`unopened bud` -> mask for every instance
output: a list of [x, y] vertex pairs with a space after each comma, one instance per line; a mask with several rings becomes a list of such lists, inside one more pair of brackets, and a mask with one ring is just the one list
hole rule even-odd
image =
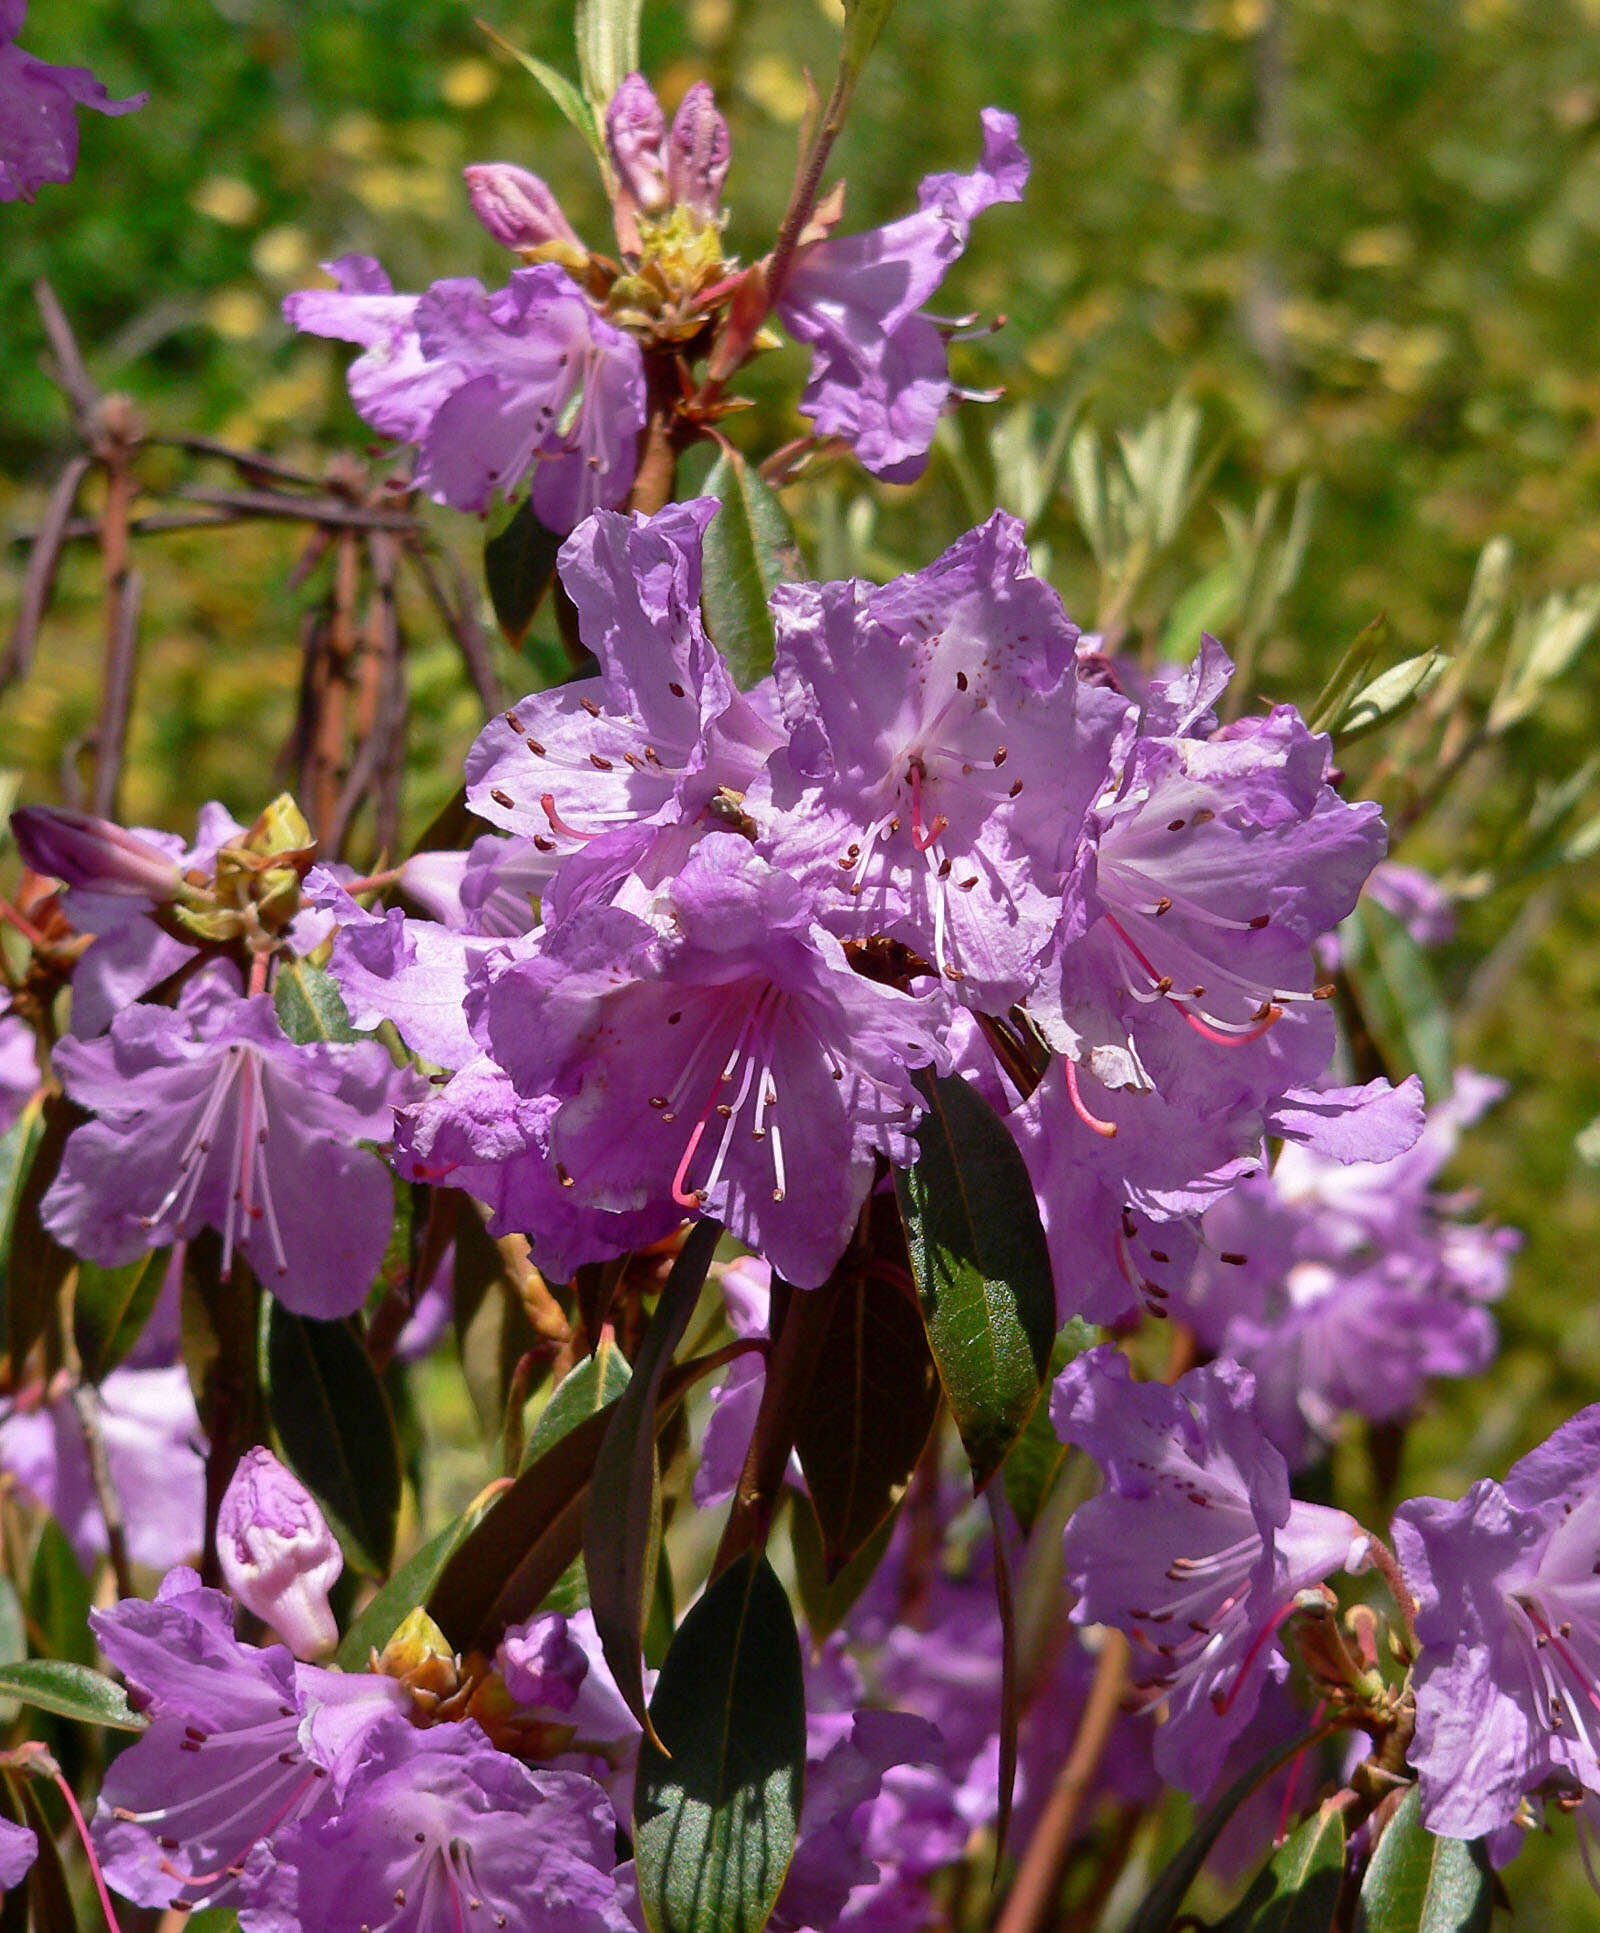
[[343, 1556], [310, 1492], [265, 1449], [257, 1446], [242, 1458], [223, 1498], [217, 1525], [218, 1560], [226, 1585], [242, 1604], [274, 1629], [298, 1657], [309, 1659], [329, 1653], [338, 1642], [338, 1630], [327, 1595], [343, 1569]]
[[32, 870], [88, 891], [161, 902], [174, 898], [181, 884], [178, 863], [148, 841], [103, 819], [65, 809], [27, 806], [11, 815], [12, 831], [22, 857]]
[[607, 145], [623, 190], [639, 211], [650, 216], [663, 212], [669, 203], [666, 173], [666, 126], [661, 107], [647, 81], [637, 72], [624, 77], [607, 110]]
[[506, 163], [468, 165], [464, 172], [473, 211], [491, 238], [511, 250], [533, 250], [555, 243], [581, 249], [581, 245], [548, 185], [526, 169]]
[[727, 124], [716, 106], [710, 86], [701, 80], [688, 90], [673, 119], [668, 146], [667, 183], [671, 201], [687, 208], [704, 223], [713, 222], [719, 214], [722, 190], [730, 165], [731, 145]]

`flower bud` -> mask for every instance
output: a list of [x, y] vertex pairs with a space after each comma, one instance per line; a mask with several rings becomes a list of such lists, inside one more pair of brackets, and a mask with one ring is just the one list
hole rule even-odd
[[327, 1596], [344, 1567], [342, 1554], [313, 1498], [267, 1449], [256, 1447], [241, 1460], [223, 1498], [217, 1525], [218, 1560], [226, 1585], [242, 1604], [274, 1629], [298, 1657], [311, 1659], [333, 1650], [339, 1632]]
[[510, 163], [468, 165], [464, 174], [473, 211], [490, 237], [511, 250], [532, 250], [554, 243], [582, 248], [548, 185], [530, 172]]
[[147, 840], [103, 819], [61, 808], [26, 807], [11, 814], [12, 831], [22, 857], [32, 870], [91, 892], [162, 902], [174, 898], [180, 887], [180, 872], [176, 861]]
[[704, 223], [714, 222], [720, 211], [721, 194], [730, 164], [731, 145], [727, 124], [717, 108], [710, 88], [703, 80], [691, 86], [680, 105], [672, 123], [668, 147], [667, 182], [671, 201], [687, 208]]
[[607, 144], [623, 190], [641, 212], [649, 215], [660, 214], [669, 204], [665, 164], [666, 126], [661, 107], [644, 76], [634, 73], [624, 77], [607, 110]]

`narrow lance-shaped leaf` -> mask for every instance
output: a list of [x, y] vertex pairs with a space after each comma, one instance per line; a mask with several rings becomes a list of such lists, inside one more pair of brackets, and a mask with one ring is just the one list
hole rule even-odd
[[151, 1251], [120, 1267], [107, 1270], [89, 1262], [80, 1262], [73, 1301], [75, 1339], [85, 1375], [97, 1384], [116, 1368], [137, 1344], [160, 1296], [170, 1259], [169, 1249]]
[[1484, 1844], [1444, 1838], [1428, 1832], [1421, 1823], [1419, 1791], [1411, 1789], [1383, 1832], [1363, 1882], [1355, 1916], [1355, 1933], [1488, 1933], [1493, 1911], [1491, 1871]]
[[543, 61], [521, 50], [480, 19], [476, 24], [489, 40], [517, 62], [537, 80], [566, 119], [581, 134], [593, 153], [604, 165], [605, 153], [598, 120], [593, 109], [576, 86], [563, 75]]
[[1186, 1895], [1227, 1823], [1255, 1790], [1292, 1757], [1321, 1743], [1332, 1731], [1324, 1731], [1280, 1745], [1244, 1773], [1202, 1816], [1190, 1835], [1151, 1888], [1127, 1928], [1127, 1933], [1168, 1933], [1180, 1912]]
[[896, 4], [896, 0], [845, 0], [845, 24], [840, 64], [853, 75], [858, 74], [872, 50]]
[[331, 977], [305, 960], [289, 959], [280, 962], [274, 981], [274, 1003], [282, 1029], [290, 1040], [301, 1045], [322, 1042], [348, 1043], [363, 1038], [352, 1026], [340, 991]]
[[18, 1158], [26, 1163], [8, 1194], [7, 1206], [15, 1205], [0, 1236], [9, 1345], [14, 1369], [22, 1364], [41, 1335], [47, 1339], [47, 1351], [55, 1346], [57, 1303], [75, 1259], [43, 1228], [39, 1207], [59, 1168], [69, 1134], [84, 1117], [61, 1093], [46, 1095], [36, 1112], [31, 1106], [24, 1116], [25, 1126]]
[[482, 1516], [482, 1511], [474, 1508], [443, 1529], [411, 1555], [371, 1599], [341, 1639], [335, 1661], [343, 1671], [366, 1670], [371, 1650], [381, 1650], [407, 1615], [418, 1605], [426, 1602], [446, 1564]]
[[1244, 1899], [1220, 1926], [1217, 1933], [1331, 1933], [1344, 1879], [1345, 1835], [1342, 1811], [1331, 1802], [1325, 1804], [1290, 1835], [1249, 1888]]
[[289, 1464], [322, 1504], [352, 1563], [372, 1575], [385, 1575], [392, 1556], [401, 1492], [401, 1464], [393, 1419], [379, 1379], [353, 1328], [346, 1322], [320, 1322], [297, 1316], [275, 1301], [268, 1304], [264, 1357], [268, 1410]]
[[642, 1639], [652, 1594], [660, 1533], [660, 1484], [654, 1428], [657, 1397], [672, 1356], [688, 1328], [722, 1228], [717, 1221], [705, 1217], [693, 1225], [672, 1268], [634, 1366], [634, 1374], [613, 1413], [597, 1459], [584, 1518], [583, 1548], [591, 1607], [608, 1666], [628, 1707], [649, 1730], [643, 1678]]
[[806, 1738], [802, 1660], [792, 1609], [769, 1565], [752, 1551], [734, 1560], [687, 1615], [666, 1656], [650, 1706], [652, 1724], [664, 1749], [642, 1742], [635, 1786], [634, 1839], [640, 1901], [650, 1933], [760, 1933], [772, 1912], [792, 1859], [802, 1802]]
[[144, 1730], [148, 1721], [131, 1708], [122, 1689], [106, 1676], [83, 1665], [60, 1659], [32, 1659], [0, 1666], [0, 1694], [27, 1706], [80, 1722], [134, 1733]]
[[1008, 1131], [986, 1102], [961, 1078], [922, 1074], [916, 1078], [929, 1108], [918, 1131], [919, 1159], [911, 1169], [894, 1173], [914, 1274], [935, 1362], [972, 1467], [975, 1490], [981, 1490], [1001, 1464], [1036, 1404], [1047, 1373], [1055, 1328], [1055, 1298], [1048, 1250], [1029, 1173]]
[[743, 456], [731, 450], [720, 456], [705, 479], [704, 492], [722, 505], [705, 532], [702, 601], [707, 630], [727, 660], [737, 683], [747, 689], [772, 670], [775, 652], [775, 633], [768, 600], [778, 585], [804, 574], [794, 529], [779, 499]]
[[555, 578], [557, 556], [564, 539], [540, 524], [529, 499], [520, 503], [500, 531], [489, 538], [484, 547], [485, 578], [494, 614], [509, 645], [519, 650], [543, 600]]
[[1401, 661], [1359, 691], [1346, 707], [1332, 729], [1341, 747], [1405, 715], [1440, 681], [1450, 662], [1448, 656], [1433, 650]]
[[584, 96], [598, 115], [603, 113], [624, 77], [639, 68], [639, 26], [643, 0], [578, 0], [575, 21], [578, 56]]

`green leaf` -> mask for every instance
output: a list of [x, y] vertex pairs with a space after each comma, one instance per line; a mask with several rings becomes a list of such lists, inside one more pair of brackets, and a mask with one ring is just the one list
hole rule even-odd
[[80, 1924], [74, 1899], [51, 1822], [30, 1779], [17, 1781], [19, 1806], [23, 1822], [34, 1831], [39, 1852], [27, 1876], [27, 1889], [33, 1933], [79, 1933]]
[[18, 1118], [0, 1139], [0, 1278], [7, 1269], [14, 1225], [22, 1192], [34, 1154], [44, 1131], [43, 1096], [29, 1100]]
[[584, 1514], [583, 1548], [590, 1603], [602, 1649], [623, 1700], [641, 1723], [647, 1723], [641, 1644], [651, 1602], [661, 1534], [660, 1474], [655, 1442], [657, 1400], [666, 1371], [693, 1315], [722, 1228], [717, 1221], [704, 1217], [691, 1228], [670, 1273], [636, 1359], [631, 1380], [616, 1405], [598, 1454]]
[[845, 26], [840, 58], [842, 66], [853, 75], [858, 74], [872, 50], [896, 4], [896, 0], [845, 0]]
[[1352, 699], [1333, 731], [1341, 747], [1405, 715], [1439, 682], [1452, 660], [1437, 649], [1400, 661], [1365, 687]]
[[874, 1576], [888, 1548], [898, 1516], [898, 1508], [890, 1514], [841, 1572], [830, 1578], [827, 1571], [822, 1535], [814, 1513], [803, 1496], [790, 1497], [790, 1534], [798, 1596], [811, 1641], [818, 1646], [842, 1625]]
[[1388, 639], [1387, 615], [1381, 612], [1360, 631], [1342, 656], [1328, 680], [1306, 713], [1310, 729], [1318, 733], [1332, 730], [1344, 713], [1350, 699], [1368, 672], [1382, 655]]
[[557, 1387], [528, 1436], [521, 1467], [526, 1469], [538, 1456], [587, 1417], [607, 1408], [621, 1396], [631, 1377], [631, 1368], [612, 1337], [604, 1334], [595, 1354], [576, 1366]]
[[1030, 1176], [1010, 1132], [978, 1094], [961, 1078], [922, 1074], [917, 1081], [929, 1108], [918, 1130], [918, 1162], [894, 1175], [929, 1340], [949, 1405], [972, 1465], [975, 1490], [981, 1490], [1000, 1466], [1036, 1404], [1048, 1369], [1057, 1318], [1049, 1255]]
[[268, 1411], [289, 1464], [322, 1504], [352, 1564], [371, 1575], [384, 1576], [391, 1560], [401, 1496], [401, 1464], [393, 1419], [383, 1387], [353, 1327], [347, 1322], [320, 1322], [296, 1315], [273, 1299], [267, 1305], [264, 1369]]
[[517, 62], [540, 83], [558, 109], [583, 137], [604, 169], [607, 165], [604, 144], [597, 116], [584, 96], [574, 84], [545, 62], [521, 50], [481, 19], [476, 24], [495, 45]]
[[145, 1730], [148, 1720], [131, 1708], [121, 1687], [97, 1671], [77, 1663], [56, 1659], [36, 1659], [0, 1666], [0, 1693], [22, 1704], [84, 1723], [135, 1733]]
[[823, 1540], [826, 1576], [837, 1577], [898, 1506], [927, 1443], [938, 1410], [939, 1382], [921, 1315], [911, 1295], [875, 1268], [844, 1268], [808, 1394], [795, 1431], [795, 1445]]
[[708, 632], [727, 660], [737, 684], [746, 690], [771, 671], [775, 652], [775, 634], [768, 601], [775, 587], [804, 573], [794, 529], [778, 498], [742, 455], [729, 450], [720, 456], [707, 476], [702, 492], [722, 505], [708, 527], [704, 543], [702, 605]]
[[426, 1602], [447, 1562], [484, 1514], [481, 1510], [467, 1512], [420, 1547], [375, 1594], [341, 1638], [335, 1661], [343, 1671], [367, 1670], [370, 1650], [381, 1651], [402, 1621], [416, 1607]]
[[1289, 1759], [1319, 1743], [1326, 1733], [1295, 1739], [1279, 1746], [1250, 1768], [1203, 1814], [1186, 1841], [1156, 1881], [1127, 1928], [1125, 1933], [1169, 1933], [1192, 1883], [1227, 1823], [1252, 1793]]
[[171, 1251], [160, 1248], [118, 1268], [106, 1269], [86, 1261], [80, 1262], [74, 1296], [74, 1327], [76, 1343], [85, 1375], [97, 1384], [120, 1364], [139, 1341], [164, 1285]]
[[725, 1570], [685, 1618], [662, 1667], [649, 1712], [664, 1751], [645, 1739], [640, 1746], [634, 1805], [634, 1844], [641, 1905], [651, 1933], [758, 1933], [769, 1917], [790, 1865], [801, 1807], [805, 1759], [804, 1685], [800, 1649], [788, 1598], [765, 1560], [748, 1551]]
[[45, 1519], [34, 1554], [29, 1577], [27, 1603], [29, 1619], [37, 1635], [37, 1648], [48, 1648], [52, 1658], [89, 1667], [96, 1654], [88, 1619], [92, 1604], [90, 1585], [67, 1538], [54, 1518]]
[[[1048, 1404], [1038, 1402], [1007, 1456], [1001, 1474], [1008, 1503], [1025, 1535], [1030, 1532], [1071, 1451], [1057, 1435], [1049, 1417]], [[1052, 1383], [1076, 1356], [1094, 1345], [1099, 1338], [1095, 1327], [1076, 1317], [1071, 1319], [1053, 1343], [1047, 1380]]]
[[85, 1116], [58, 1092], [25, 1109], [15, 1179], [7, 1190], [7, 1220], [0, 1234], [0, 1263], [3, 1267], [7, 1330], [14, 1373], [42, 1335], [53, 1340], [56, 1333], [56, 1303], [76, 1259], [45, 1230], [38, 1216], [41, 1200], [57, 1174], [69, 1133]]
[[1287, 1839], [1252, 1884], [1241, 1903], [1218, 1928], [1218, 1933], [1331, 1933], [1344, 1878], [1345, 1836], [1342, 1812], [1326, 1803]]
[[1488, 1933], [1493, 1911], [1491, 1871], [1484, 1844], [1444, 1838], [1429, 1833], [1421, 1823], [1419, 1793], [1413, 1786], [1388, 1824], [1364, 1877], [1355, 1917], [1355, 1933]]
[[340, 990], [328, 974], [301, 959], [286, 958], [279, 963], [273, 987], [275, 1009], [286, 1036], [297, 1045], [324, 1042], [346, 1043], [365, 1038], [352, 1027]]
[[639, 27], [643, 0], [577, 0], [575, 19], [578, 58], [584, 96], [597, 116], [602, 116], [623, 78], [639, 69]]
[[541, 525], [529, 499], [519, 503], [502, 529], [484, 544], [484, 567], [486, 583], [495, 616], [506, 639], [514, 649], [520, 649], [542, 601], [554, 582], [557, 556], [564, 538]]
[[1368, 897], [1362, 897], [1355, 916], [1371, 949], [1371, 964], [1364, 962], [1352, 971], [1365, 1016], [1391, 1062], [1408, 1061], [1420, 1075], [1431, 1098], [1441, 1099], [1448, 1095], [1453, 1083], [1455, 1062], [1451, 1019], [1424, 951], [1411, 936], [1404, 923]]

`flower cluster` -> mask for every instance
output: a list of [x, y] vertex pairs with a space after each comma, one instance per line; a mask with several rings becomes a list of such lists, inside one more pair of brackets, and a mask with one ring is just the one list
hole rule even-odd
[[[355, 408], [382, 436], [417, 447], [416, 484], [458, 510], [481, 511], [532, 474], [531, 504], [544, 527], [565, 534], [595, 509], [616, 507], [630, 494], [651, 402], [653, 362], [677, 389], [677, 367], [708, 351], [725, 316], [748, 307], [766, 283], [724, 255], [722, 192], [730, 163], [729, 131], [704, 82], [688, 89], [669, 127], [649, 83], [632, 73], [620, 85], [605, 114], [606, 155], [620, 261], [584, 248], [545, 182], [515, 164], [477, 164], [465, 170], [470, 202], [486, 232], [523, 262], [495, 293], [468, 277], [438, 282], [420, 296], [397, 294], [377, 261], [349, 255], [327, 266], [338, 288], [290, 295], [284, 313], [295, 328], [360, 346], [348, 380]], [[922, 473], [940, 416], [952, 403], [945, 330], [923, 313], [983, 209], [1020, 198], [1029, 172], [1012, 116], [986, 110], [981, 164], [971, 175], [936, 174], [922, 182], [919, 213], [860, 236], [833, 237], [839, 206], [812, 219], [776, 295], [777, 314], [791, 334], [813, 350], [812, 374], [802, 404], [821, 435], [843, 437], [873, 474], [904, 482]]]

